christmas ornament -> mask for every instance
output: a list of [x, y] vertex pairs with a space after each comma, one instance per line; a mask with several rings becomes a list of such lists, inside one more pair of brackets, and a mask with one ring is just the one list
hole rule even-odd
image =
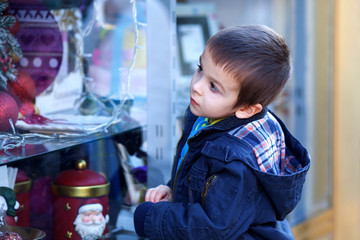
[[[91, 239], [96, 239], [103, 235], [107, 232], [108, 212], [108, 202], [109, 184], [102, 175], [86, 168], [86, 162], [83, 160], [77, 162], [77, 169], [71, 169], [61, 172], [55, 179], [52, 185], [52, 191], [54, 196], [53, 209], [54, 207], [53, 218], [53, 240], [70, 238], [76, 240], [84, 239], [85, 236], [92, 237]], [[90, 221], [85, 225], [86, 219]]]
[[35, 98], [36, 90], [34, 81], [32, 77], [26, 73], [22, 71], [19, 71], [17, 77], [15, 81], [8, 82], [8, 92], [13, 95], [19, 104], [20, 105], [25, 102], [34, 102]]
[[15, 219], [14, 218], [16, 215], [16, 211], [19, 207], [19, 204], [16, 199], [16, 195], [14, 191], [11, 188], [2, 186], [4, 187], [0, 187], [0, 203], [2, 215], [4, 215], [4, 211], [6, 212], [6, 216], [2, 216], [6, 225], [16, 225]]
[[82, 202], [78, 210], [77, 216], [74, 222], [75, 230], [81, 237], [83, 239], [97, 239], [102, 236], [106, 226], [108, 220], [107, 217], [103, 215], [103, 209], [102, 202], [95, 198], [91, 199], [87, 199]]
[[35, 108], [33, 103], [31, 102], [23, 102], [25, 103], [21, 103], [19, 111], [20, 111], [19, 118], [25, 118], [34, 114], [35, 114]]
[[0, 91], [0, 131], [7, 131], [11, 129], [11, 126], [9, 120], [10, 118], [15, 126], [16, 123], [18, 118], [19, 110], [18, 106], [14, 98], [7, 93], [2, 91]]
[[12, 59], [12, 63], [14, 63], [14, 64], [19, 62], [21, 58], [21, 57], [16, 54], [17, 53], [13, 52], [10, 54], [10, 56]]
[[[27, 227], [13, 226], [5, 225], [0, 227], [0, 240], [3, 240], [1, 237], [5, 235], [7, 238], [3, 238], [7, 240], [18, 240], [22, 239], [27, 240], [41, 240], [45, 239], [46, 235], [43, 231], [33, 228]], [[7, 237], [12, 237], [10, 238]]]
[[18, 233], [12, 232], [7, 232], [1, 233], [0, 231], [0, 240], [22, 240], [22, 238]]
[[22, 52], [19, 44], [16, 39], [9, 30], [13, 27], [16, 22], [16, 17], [9, 15], [3, 15], [8, 6], [8, 2], [0, 2], [0, 88], [5, 89], [8, 81], [12, 81], [15, 80], [17, 72], [16, 68], [14, 66], [11, 56], [11, 54], [14, 54], [20, 58], [22, 57]]
[[17, 66], [23, 71], [29, 74], [34, 79], [36, 90], [36, 96], [40, 94], [49, 87], [57, 75], [62, 61], [63, 46], [61, 33], [52, 13], [44, 4], [39, 1], [34, 0], [30, 1], [26, 0], [13, 0], [9, 2], [10, 6], [9, 13], [17, 17], [21, 26], [16, 36], [22, 49], [23, 56]]
[[2, 196], [0, 196], [0, 226], [4, 225], [5, 223], [5, 218], [7, 214], [6, 212], [8, 208], [7, 207], [6, 199]]

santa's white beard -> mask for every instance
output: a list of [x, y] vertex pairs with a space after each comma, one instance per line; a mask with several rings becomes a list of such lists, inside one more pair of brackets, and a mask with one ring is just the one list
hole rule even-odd
[[[106, 222], [104, 216], [101, 222], [99, 221], [89, 224], [85, 224], [81, 221], [81, 217], [79, 214], [74, 222], [75, 226], [75, 229], [81, 237], [83, 239], [89, 240], [93, 239], [97, 239], [100, 235], [101, 237], [103, 233], [106, 226]], [[90, 236], [93, 235], [93, 237]]]

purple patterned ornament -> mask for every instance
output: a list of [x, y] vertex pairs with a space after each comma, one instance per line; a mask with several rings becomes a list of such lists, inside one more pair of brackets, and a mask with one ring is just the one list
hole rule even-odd
[[22, 240], [22, 237], [18, 234], [14, 232], [7, 232], [1, 233], [0, 231], [0, 240]]
[[34, 80], [36, 88], [36, 97], [51, 85], [58, 73], [62, 60], [63, 49], [62, 40], [62, 36], [57, 23], [51, 12], [46, 6], [39, 2], [34, 0], [30, 1], [26, 0], [13, 0], [8, 3], [10, 7], [9, 12], [17, 17], [19, 21], [20, 28], [16, 36], [23, 52], [23, 57], [18, 64], [19, 69], [29, 74]]

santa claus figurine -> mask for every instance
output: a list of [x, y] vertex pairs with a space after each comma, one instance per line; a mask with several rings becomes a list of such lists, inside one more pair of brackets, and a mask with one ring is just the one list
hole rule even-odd
[[109, 215], [103, 216], [103, 207], [101, 203], [98, 199], [88, 199], [82, 204], [78, 210], [78, 214], [74, 222], [76, 232], [80, 235], [82, 239], [97, 239], [103, 235], [106, 225], [109, 219]]
[[63, 239], [80, 240], [85, 239], [87, 240], [98, 239], [107, 234], [108, 230], [107, 228], [109, 208], [108, 202], [109, 184], [102, 174], [86, 168], [86, 162], [82, 160], [76, 162], [76, 169], [69, 169], [62, 172], [57, 175], [52, 184], [53, 200], [53, 240], [65, 240]]
[[5, 187], [0, 187], [0, 225], [16, 225], [16, 211], [19, 207], [19, 203], [16, 200], [16, 196], [14, 192], [11, 188]]
[[4, 225], [5, 224], [4, 221], [5, 221], [4, 219], [7, 214], [6, 211], [7, 213], [7, 204], [5, 198], [2, 196], [0, 196], [0, 226]]

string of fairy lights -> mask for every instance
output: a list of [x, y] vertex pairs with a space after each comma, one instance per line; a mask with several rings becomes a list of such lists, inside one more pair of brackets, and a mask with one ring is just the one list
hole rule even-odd
[[[12, 128], [11, 132], [0, 132], [0, 150], [11, 156], [11, 149], [24, 147], [26, 143], [33, 141], [37, 143], [45, 142], [47, 141], [56, 139], [60, 141], [63, 140], [69, 140], [91, 135], [96, 133], [107, 132], [109, 127], [122, 121], [122, 115], [124, 111], [125, 104], [127, 100], [134, 99], [130, 92], [130, 88], [132, 80], [132, 73], [137, 59], [138, 49], [143, 49], [143, 47], [138, 45], [139, 41], [139, 27], [147, 27], [146, 23], [138, 21], [137, 16], [137, 0], [129, 0], [132, 8], [132, 15], [134, 32], [135, 38], [133, 54], [131, 62], [128, 67], [122, 67], [117, 70], [122, 71], [127, 71], [126, 86], [125, 92], [120, 96], [121, 102], [117, 104], [109, 98], [108, 100], [113, 108], [110, 120], [99, 125], [91, 129], [82, 128], [84, 132], [78, 133], [55, 133], [51, 135], [38, 133], [18, 133], [11, 119], [9, 119]], [[78, 58], [76, 64], [76, 66], [79, 70], [82, 76], [84, 83], [85, 90], [83, 95], [79, 96], [78, 103], [84, 102], [85, 98], [91, 97], [100, 107], [106, 107], [93, 91], [87, 82], [93, 80], [88, 78], [84, 72], [83, 59], [87, 57], [91, 57], [92, 54], [84, 53], [84, 38], [90, 34], [96, 22], [98, 21], [97, 13], [95, 10], [91, 18], [83, 30], [79, 29], [80, 36], [77, 43], [77, 54]], [[94, 8], [98, 0], [94, 0]], [[24, 148], [21, 149], [25, 152]]]

